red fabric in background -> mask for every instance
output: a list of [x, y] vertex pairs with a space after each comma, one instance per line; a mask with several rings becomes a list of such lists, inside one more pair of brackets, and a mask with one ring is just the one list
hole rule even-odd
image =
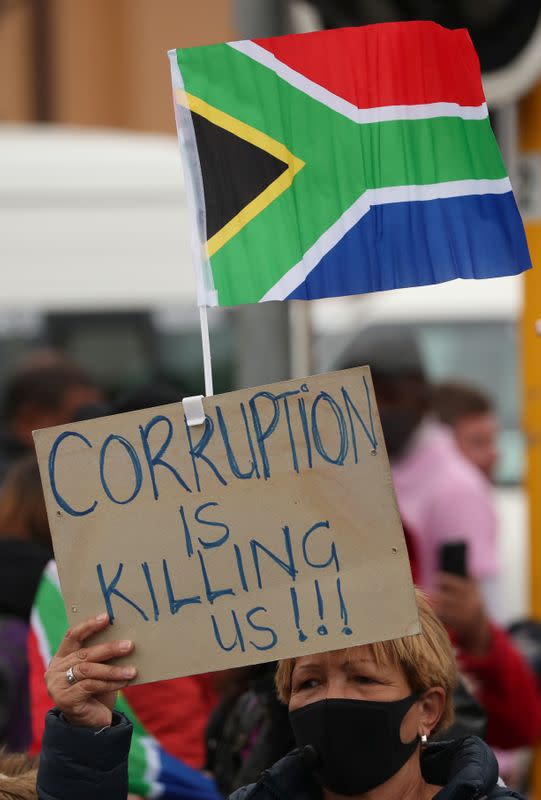
[[53, 705], [47, 691], [43, 673], [44, 667], [34, 630], [30, 629], [28, 640], [28, 655], [30, 700], [32, 735], [32, 742], [30, 748], [31, 755], [35, 755], [40, 752], [46, 714]]
[[491, 746], [503, 749], [512, 749], [536, 744], [541, 739], [541, 694], [536, 675], [514, 645], [505, 631], [493, 625], [491, 649], [482, 657], [470, 656], [459, 649], [457, 656], [462, 671], [473, 678], [479, 688], [477, 694], [479, 700], [487, 712], [488, 720], [486, 739]]
[[166, 751], [180, 759], [190, 766], [199, 769], [204, 766], [206, 754], [205, 732], [210, 714], [216, 704], [216, 699], [209, 675], [199, 675], [129, 687], [123, 690], [124, 695], [134, 711], [147, 730], [155, 736]]
[[[255, 43], [269, 51], [280, 61], [326, 89], [360, 108], [440, 102], [454, 102], [463, 106], [478, 106], [485, 101], [478, 58], [468, 33], [465, 29], [449, 30], [429, 21], [422, 22], [389, 23], [267, 38], [254, 39]], [[378, 80], [366, 81], [366, 75], [378, 75]]]
[[[205, 731], [209, 716], [216, 703], [216, 699], [210, 674], [128, 687], [124, 691], [124, 695], [142, 724], [160, 743], [169, 754], [178, 758], [190, 766], [199, 769], [203, 767], [205, 760]], [[33, 741], [31, 747], [31, 753], [36, 754], [40, 752], [46, 713], [53, 705], [47, 691], [43, 673], [43, 663], [34, 633], [30, 632], [29, 640], [29, 674]]]

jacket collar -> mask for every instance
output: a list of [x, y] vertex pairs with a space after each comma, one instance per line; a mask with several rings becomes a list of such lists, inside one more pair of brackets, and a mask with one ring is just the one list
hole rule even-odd
[[[489, 747], [479, 738], [472, 736], [448, 742], [439, 742], [428, 745], [423, 751], [421, 757], [421, 767], [425, 780], [431, 784], [443, 786], [442, 790], [435, 796], [434, 800], [470, 800], [483, 798], [490, 795], [498, 782], [498, 767], [496, 759]], [[320, 800], [321, 791], [312, 774], [311, 765], [301, 752], [295, 750], [266, 771], [246, 796], [246, 800], [286, 800]]]
[[313, 775], [312, 769], [313, 763], [310, 758], [306, 758], [302, 751], [294, 750], [276, 763], [269, 769], [264, 771], [260, 779], [252, 788], [245, 800], [258, 800], [262, 798], [270, 800], [318, 800], [323, 796], [320, 787]]
[[445, 787], [435, 796], [434, 800], [456, 800], [464, 798], [481, 798], [490, 794], [497, 784], [499, 771], [496, 759], [489, 747], [481, 739], [472, 736], [447, 742], [440, 742], [428, 745], [421, 755], [421, 768], [425, 779], [428, 783]]

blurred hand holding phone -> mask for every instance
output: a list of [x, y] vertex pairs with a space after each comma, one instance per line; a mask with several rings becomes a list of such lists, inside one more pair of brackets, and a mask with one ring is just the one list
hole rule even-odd
[[455, 635], [457, 644], [465, 651], [481, 657], [488, 651], [491, 641], [491, 630], [478, 585], [474, 580], [468, 577], [467, 560], [467, 543], [463, 541], [446, 542], [441, 546], [439, 559], [440, 573], [433, 597], [435, 609], [440, 619]]
[[467, 565], [467, 543], [464, 541], [454, 541], [445, 543], [440, 547], [439, 562], [440, 571], [460, 577], [466, 578], [468, 574]]

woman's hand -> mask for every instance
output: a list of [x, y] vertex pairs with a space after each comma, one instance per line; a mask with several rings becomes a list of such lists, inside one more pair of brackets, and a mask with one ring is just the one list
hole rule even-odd
[[[115, 641], [84, 648], [83, 644], [89, 637], [106, 628], [109, 622], [107, 614], [100, 614], [68, 630], [56, 654], [51, 661], [45, 675], [47, 689], [56, 706], [64, 715], [68, 722], [78, 726], [101, 728], [111, 725], [112, 719], [112, 710], [115, 704], [118, 690], [124, 688], [136, 675], [136, 668], [127, 666], [112, 666], [104, 663], [114, 658], [127, 655], [135, 649], [132, 641]], [[71, 684], [68, 678], [70, 667], [74, 680]]]
[[491, 643], [491, 632], [489, 619], [486, 613], [480, 591], [476, 583], [472, 579], [459, 577], [448, 573], [441, 573], [438, 577], [433, 598], [435, 611], [442, 622], [456, 634], [457, 642], [461, 648], [472, 655], [483, 656], [489, 650]]

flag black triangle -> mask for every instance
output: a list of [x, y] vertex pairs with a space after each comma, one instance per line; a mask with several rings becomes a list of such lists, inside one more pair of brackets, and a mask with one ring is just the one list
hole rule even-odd
[[247, 205], [260, 194], [288, 168], [288, 164], [262, 149], [191, 110], [202, 175], [206, 210], [207, 239], [209, 239], [229, 222]]

